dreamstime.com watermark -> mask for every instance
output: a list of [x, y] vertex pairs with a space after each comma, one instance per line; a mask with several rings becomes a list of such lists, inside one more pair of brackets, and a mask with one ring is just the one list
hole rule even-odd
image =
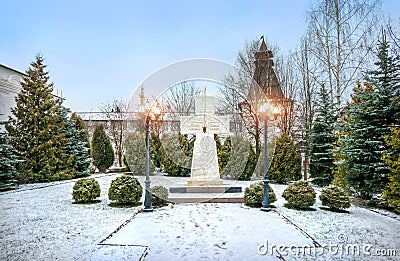
[[383, 249], [381, 248], [376, 248], [371, 244], [362, 244], [348, 243], [348, 237], [342, 233], [337, 236], [337, 242], [331, 242], [331, 241], [327, 244], [319, 246], [315, 246], [314, 244], [296, 245], [272, 244], [267, 240], [263, 243], [258, 245], [257, 250], [259, 255], [274, 255], [278, 253], [283, 256], [287, 256], [290, 255], [299, 257], [306, 256], [310, 256], [314, 257], [318, 256], [329, 255], [344, 257], [359, 256], [372, 256], [389, 257], [400, 256], [400, 249], [390, 248]]

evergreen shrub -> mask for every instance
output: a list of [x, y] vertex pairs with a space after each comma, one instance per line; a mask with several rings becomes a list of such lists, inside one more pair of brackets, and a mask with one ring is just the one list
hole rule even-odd
[[122, 204], [140, 204], [141, 199], [143, 190], [137, 178], [133, 176], [129, 175], [124, 175], [119, 177], [112, 181], [109, 189], [108, 194], [109, 199], [117, 203]]
[[[245, 205], [252, 207], [261, 207], [262, 205], [263, 198], [264, 194], [264, 184], [263, 182], [259, 182], [251, 185], [245, 189], [244, 198]], [[277, 200], [275, 193], [269, 184], [268, 186], [269, 198], [271, 204]]]
[[[134, 175], [145, 175], [146, 171], [146, 156], [145, 135], [141, 132], [136, 131], [128, 133], [124, 141], [124, 145], [125, 151], [124, 159], [126, 160], [126, 164], [130, 170]], [[154, 173], [155, 167], [151, 159], [149, 163], [150, 170], [150, 174]]]
[[[389, 181], [385, 188], [383, 192], [383, 203], [390, 208], [393, 208], [394, 212], [400, 214], [400, 129], [393, 125], [391, 128], [391, 134], [384, 137], [388, 150], [383, 154], [383, 159], [389, 168]], [[400, 100], [398, 104], [400, 107]]]
[[286, 134], [281, 134], [276, 141], [276, 145], [274, 155], [271, 164], [269, 168], [269, 178], [279, 184], [284, 184], [290, 181], [293, 181], [301, 179], [301, 160], [300, 155], [297, 150], [294, 143], [293, 138]]
[[225, 141], [222, 147], [219, 159], [224, 165], [222, 171], [221, 176], [236, 180], [250, 180], [253, 175], [257, 162], [257, 158], [251, 143], [247, 140], [241, 136], [237, 135], [230, 137]]
[[151, 195], [152, 206], [164, 206], [168, 204], [167, 201], [169, 194], [168, 189], [163, 186], [155, 186], [150, 189]]
[[288, 204], [284, 205], [289, 208], [300, 209], [307, 209], [309, 208], [315, 203], [316, 199], [316, 194], [313, 188], [305, 181], [296, 181], [285, 189], [282, 195], [286, 200]]
[[91, 151], [94, 162], [93, 163], [99, 170], [100, 172], [104, 172], [110, 167], [111, 167], [114, 161], [114, 154], [111, 142], [104, 129], [104, 126], [100, 124], [101, 125], [97, 125], [94, 131], [92, 141], [92, 149]]
[[333, 210], [341, 210], [349, 208], [351, 206], [350, 201], [349, 195], [347, 194], [343, 188], [335, 186], [324, 188], [319, 198], [320, 198], [321, 201], [323, 206], [327, 206]]
[[186, 177], [190, 176], [191, 167], [191, 163], [194, 145], [194, 139], [189, 140], [188, 135], [176, 134], [168, 134], [162, 136], [161, 143], [162, 141], [162, 147], [160, 148], [161, 158], [160, 160], [163, 167], [163, 171], [170, 176], [181, 176]]
[[100, 196], [100, 187], [98, 182], [93, 178], [88, 178], [84, 179], [81, 179], [77, 181], [74, 185], [72, 194], [74, 201], [80, 203], [84, 203], [93, 201], [98, 197]]

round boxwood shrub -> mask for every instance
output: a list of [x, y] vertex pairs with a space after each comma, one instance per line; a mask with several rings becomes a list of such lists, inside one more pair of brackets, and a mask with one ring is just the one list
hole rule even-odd
[[300, 209], [307, 209], [309, 208], [315, 203], [316, 199], [316, 194], [313, 188], [305, 181], [296, 181], [285, 189], [282, 195], [286, 200], [287, 202], [285, 206], [289, 208]]
[[140, 200], [142, 196], [142, 188], [138, 180], [134, 176], [128, 175], [124, 175], [119, 177], [112, 181], [108, 192], [108, 196], [110, 200], [114, 201], [119, 204], [140, 204]]
[[73, 187], [73, 190], [72, 195], [75, 202], [83, 203], [90, 202], [94, 201], [96, 198], [100, 196], [100, 187], [98, 182], [93, 178], [87, 178], [83, 179], [77, 180]]
[[[262, 202], [264, 194], [264, 184], [263, 182], [259, 182], [251, 185], [245, 189], [244, 198], [245, 205], [247, 205], [251, 207], [262, 207]], [[269, 199], [271, 204], [277, 200], [274, 192], [270, 185], [268, 185]]]
[[320, 198], [321, 201], [323, 206], [327, 206], [333, 210], [341, 210], [349, 208], [351, 206], [350, 201], [349, 195], [347, 194], [343, 188], [335, 186], [324, 188], [319, 198]]
[[163, 186], [153, 186], [155, 187], [151, 187], [150, 191], [151, 193], [151, 197], [152, 205], [158, 207], [156, 206], [162, 207], [160, 206], [165, 206], [168, 204], [167, 200], [169, 196], [169, 193], [167, 189]]

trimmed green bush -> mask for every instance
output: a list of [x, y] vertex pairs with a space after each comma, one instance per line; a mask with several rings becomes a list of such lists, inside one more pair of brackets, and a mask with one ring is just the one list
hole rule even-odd
[[331, 187], [324, 188], [319, 198], [320, 198], [321, 201], [323, 206], [327, 206], [333, 210], [340, 210], [349, 208], [351, 205], [349, 196], [342, 187], [333, 186]]
[[98, 197], [100, 196], [100, 187], [98, 182], [93, 178], [87, 178], [85, 179], [81, 179], [77, 181], [74, 185], [72, 195], [75, 202], [84, 203], [93, 201]]
[[120, 204], [140, 204], [140, 198], [141, 200], [143, 190], [139, 182], [136, 177], [128, 175], [124, 175], [119, 177], [112, 181], [108, 192], [108, 196], [110, 200], [115, 201]]
[[153, 186], [155, 187], [151, 187], [150, 191], [151, 193], [151, 197], [152, 205], [162, 207], [160, 206], [165, 206], [169, 203], [167, 201], [169, 194], [168, 189], [163, 186]]
[[[251, 185], [245, 189], [244, 198], [245, 205], [247, 205], [251, 207], [261, 207], [264, 194], [264, 186], [263, 182], [259, 182]], [[277, 199], [275, 194], [273, 190], [269, 184], [268, 187], [270, 204], [276, 201]]]
[[282, 195], [286, 200], [287, 202], [285, 206], [289, 208], [300, 209], [307, 209], [309, 208], [315, 203], [316, 199], [316, 194], [313, 188], [305, 181], [296, 181], [285, 189]]

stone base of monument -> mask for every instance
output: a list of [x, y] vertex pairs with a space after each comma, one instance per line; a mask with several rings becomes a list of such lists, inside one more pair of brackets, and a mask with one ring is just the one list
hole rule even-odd
[[184, 194], [182, 193], [179, 193], [175, 194], [170, 194], [168, 201], [175, 203], [244, 203], [243, 193], [238, 193], [220, 194], [212, 193], [214, 194], [198, 193], [188, 193]]
[[216, 185], [191, 186], [187, 186], [170, 187], [169, 191], [170, 193], [168, 201], [176, 203], [201, 203], [199, 202], [208, 203], [244, 203], [243, 196], [244, 196], [242, 186]]
[[187, 184], [190, 186], [191, 186], [195, 185], [194, 186], [198, 185], [196, 186], [213, 185], [223, 185], [223, 181], [221, 180], [189, 180]]
[[207, 185], [203, 186], [184, 186], [170, 187], [169, 192], [172, 193], [241, 193], [242, 191], [242, 187], [238, 186], [228, 186], [224, 185], [218, 186]]

